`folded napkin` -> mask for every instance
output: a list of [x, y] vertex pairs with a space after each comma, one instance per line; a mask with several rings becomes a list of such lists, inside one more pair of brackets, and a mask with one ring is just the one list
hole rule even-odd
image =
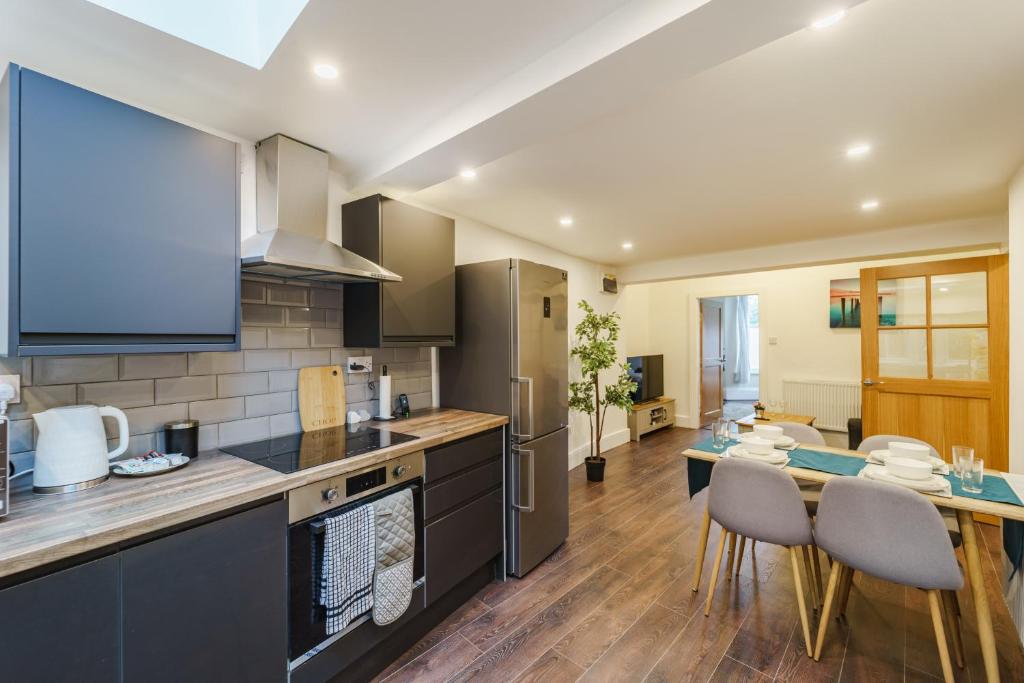
[[894, 476], [887, 471], [885, 467], [880, 465], [868, 464], [861, 471], [858, 476], [874, 480], [898, 485], [930, 495], [949, 498], [953, 498], [952, 487], [948, 479], [933, 474], [928, 480], [910, 480]]
[[324, 548], [319, 591], [319, 601], [326, 609], [327, 620], [326, 629], [329, 636], [342, 630], [353, 620], [373, 607], [372, 585], [375, 566], [375, 519], [373, 505], [366, 504], [325, 520]]
[[[947, 463], [936, 457], [932, 457], [930, 458], [933, 468], [933, 473], [944, 476], [950, 474], [950, 469]], [[878, 455], [879, 451], [873, 451], [867, 456], [866, 461], [871, 464], [881, 465], [885, 464], [884, 460]]]

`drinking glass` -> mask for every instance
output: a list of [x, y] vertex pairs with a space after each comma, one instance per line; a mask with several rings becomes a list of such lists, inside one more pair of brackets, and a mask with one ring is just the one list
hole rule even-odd
[[722, 448], [725, 446], [727, 435], [727, 421], [723, 419], [715, 419], [712, 424], [712, 428], [713, 446], [716, 448]]
[[965, 472], [971, 468], [973, 462], [974, 454], [974, 449], [966, 446], [953, 445], [952, 450], [952, 462], [955, 475], [962, 480]]
[[981, 493], [983, 489], [984, 467], [983, 460], [979, 459], [974, 459], [969, 468], [964, 470], [962, 486], [964, 491], [975, 493]]

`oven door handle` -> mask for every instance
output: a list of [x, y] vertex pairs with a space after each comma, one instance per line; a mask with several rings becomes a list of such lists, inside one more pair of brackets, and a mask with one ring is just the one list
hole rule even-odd
[[[518, 486], [515, 495], [515, 501], [512, 505], [513, 508], [520, 511], [529, 513], [534, 511], [535, 507], [535, 451], [532, 449], [523, 449], [513, 446], [512, 452], [518, 456], [516, 463], [517, 469], [517, 473], [521, 474], [521, 459], [524, 454], [528, 454], [529, 459], [528, 472], [528, 489], [527, 504], [523, 505], [519, 503], [519, 489], [522, 486]], [[520, 483], [521, 476], [516, 478], [516, 481]]]

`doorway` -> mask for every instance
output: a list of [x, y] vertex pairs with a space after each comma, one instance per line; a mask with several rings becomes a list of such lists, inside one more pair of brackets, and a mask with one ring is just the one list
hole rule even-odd
[[700, 356], [700, 425], [705, 426], [717, 418], [738, 419], [751, 415], [760, 393], [760, 316], [757, 295], [733, 296], [700, 298], [701, 349]]

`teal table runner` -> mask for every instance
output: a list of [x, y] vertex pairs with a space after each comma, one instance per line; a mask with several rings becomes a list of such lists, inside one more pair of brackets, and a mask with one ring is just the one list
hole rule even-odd
[[[819, 471], [842, 476], [857, 476], [867, 463], [863, 458], [801, 448], [789, 452], [790, 461], [788, 466]], [[972, 493], [963, 490], [961, 480], [951, 473], [945, 477], [951, 482], [953, 495], [986, 501], [1011, 504], [1024, 507], [1024, 503], [1002, 477], [997, 475], [985, 475], [982, 493]], [[730, 440], [723, 448], [716, 448], [713, 444], [713, 439], [709, 437], [690, 448], [720, 455], [729, 447], [739, 442]]]

